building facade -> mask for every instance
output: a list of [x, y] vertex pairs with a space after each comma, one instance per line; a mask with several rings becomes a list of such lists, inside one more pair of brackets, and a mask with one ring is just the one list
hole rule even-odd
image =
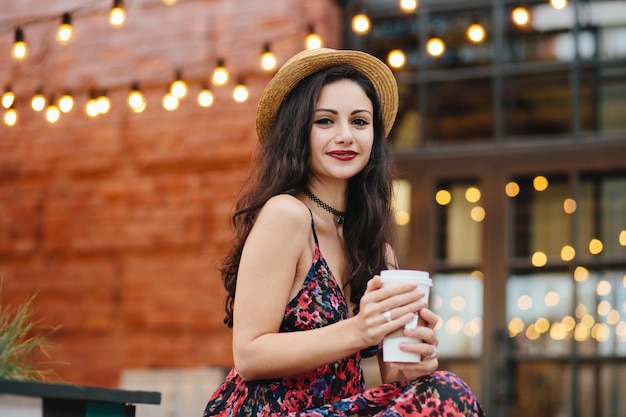
[[430, 270], [434, 277], [432, 306], [438, 314], [443, 366], [461, 373], [477, 390], [489, 416], [625, 416], [626, 409], [620, 395], [626, 387], [626, 39], [626, 3], [622, 1], [421, 1], [415, 10], [402, 10], [396, 1], [346, 1], [346, 27], [361, 13], [369, 18], [369, 30], [347, 32], [346, 45], [370, 51], [394, 66], [400, 86], [401, 109], [391, 138], [399, 161], [397, 216], [401, 262], [404, 267]]

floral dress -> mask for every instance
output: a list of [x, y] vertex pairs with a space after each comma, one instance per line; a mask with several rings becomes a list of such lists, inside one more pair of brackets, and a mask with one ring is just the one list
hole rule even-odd
[[[463, 380], [449, 372], [439, 371], [416, 380], [390, 383], [366, 390], [360, 360], [376, 354], [381, 346], [373, 347], [313, 370], [281, 378], [245, 381], [233, 367], [225, 380], [212, 395], [203, 416], [287, 416], [291, 417], [338, 416], [379, 416], [383, 417], [410, 416], [484, 416], [480, 406], [473, 393]], [[301, 289], [286, 307], [280, 332], [304, 331], [329, 325], [349, 317], [348, 304], [320, 251], [314, 225], [312, 221], [315, 249], [314, 260]]]

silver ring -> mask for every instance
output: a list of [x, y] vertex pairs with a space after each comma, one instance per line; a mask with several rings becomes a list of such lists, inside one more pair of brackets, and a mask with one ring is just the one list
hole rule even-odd
[[436, 358], [438, 354], [438, 350], [437, 347], [433, 346], [432, 348], [432, 352], [427, 356], [426, 355], [426, 359], [432, 359]]
[[391, 322], [392, 320], [392, 319], [390, 311], [386, 311], [383, 313], [384, 319], [385, 317], [386, 322]]

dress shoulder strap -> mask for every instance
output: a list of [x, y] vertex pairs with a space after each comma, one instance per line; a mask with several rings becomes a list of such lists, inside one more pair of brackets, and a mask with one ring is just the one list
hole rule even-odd
[[309, 209], [308, 208], [311, 218], [311, 226], [313, 234], [314, 240], [316, 247], [320, 246], [319, 245], [318, 240], [315, 229], [314, 221], [312, 213], [313, 212]]

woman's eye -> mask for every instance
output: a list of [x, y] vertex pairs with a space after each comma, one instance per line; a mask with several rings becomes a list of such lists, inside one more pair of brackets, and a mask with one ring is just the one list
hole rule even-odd
[[359, 126], [365, 126], [369, 124], [369, 122], [368, 121], [364, 119], [358, 118], [359, 119], [354, 119], [353, 123], [354, 123]]
[[313, 123], [317, 124], [324, 125], [332, 123], [332, 120], [329, 118], [322, 118], [315, 120], [315, 122]]

